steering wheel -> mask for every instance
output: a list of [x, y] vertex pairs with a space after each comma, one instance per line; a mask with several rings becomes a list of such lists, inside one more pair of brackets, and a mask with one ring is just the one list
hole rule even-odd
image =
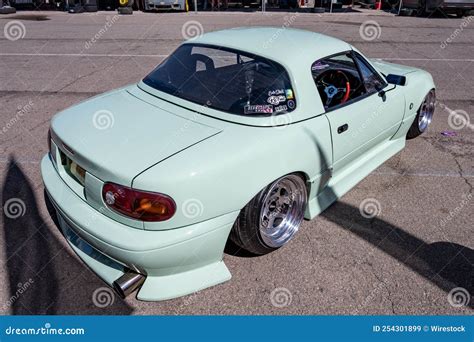
[[[344, 103], [349, 99], [351, 89], [350, 84], [349, 78], [346, 73], [341, 70], [329, 70], [320, 74], [317, 79], [316, 82], [317, 87], [322, 89], [326, 97], [323, 101], [328, 108], [331, 105], [336, 105]], [[321, 91], [320, 94], [324, 94]]]

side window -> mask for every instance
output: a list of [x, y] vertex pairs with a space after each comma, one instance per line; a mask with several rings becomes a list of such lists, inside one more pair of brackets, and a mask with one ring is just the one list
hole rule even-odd
[[312, 76], [316, 85], [325, 109], [329, 109], [343, 104], [367, 93], [360, 75], [356, 63], [349, 52], [319, 60], [313, 63], [311, 68]]
[[377, 92], [382, 89], [386, 86], [386, 82], [378, 75], [363, 57], [358, 54], [355, 54], [355, 58], [361, 72], [364, 83], [366, 88], [369, 93], [373, 93]]

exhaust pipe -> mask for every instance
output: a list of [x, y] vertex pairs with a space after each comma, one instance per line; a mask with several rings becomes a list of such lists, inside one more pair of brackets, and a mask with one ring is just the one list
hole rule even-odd
[[146, 278], [146, 276], [142, 274], [137, 273], [130, 271], [128, 271], [119, 278], [113, 282], [113, 286], [115, 290], [122, 298], [126, 297], [142, 286]]

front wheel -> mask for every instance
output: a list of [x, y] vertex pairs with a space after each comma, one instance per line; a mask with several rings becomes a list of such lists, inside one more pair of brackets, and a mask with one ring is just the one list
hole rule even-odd
[[259, 255], [266, 254], [275, 250], [289, 242], [297, 232], [304, 217], [307, 201], [307, 193], [305, 181], [299, 174], [290, 174], [275, 181], [259, 192], [241, 211], [231, 231], [230, 238], [236, 245], [254, 254]]
[[418, 110], [417, 114], [414, 121], [411, 126], [407, 134], [407, 138], [410, 139], [414, 138], [420, 135], [427, 130], [428, 127], [432, 120], [433, 114], [434, 114], [436, 97], [435, 96], [435, 91], [433, 88], [426, 96], [422, 104]]

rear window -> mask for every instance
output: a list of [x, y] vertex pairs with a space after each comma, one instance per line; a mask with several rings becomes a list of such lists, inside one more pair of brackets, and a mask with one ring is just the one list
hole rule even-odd
[[276, 114], [282, 114], [293, 111], [296, 107], [295, 95], [290, 82], [288, 74], [280, 64], [265, 58], [239, 51], [220, 47], [192, 44], [183, 44], [142, 81], [149, 86], [177, 97], [205, 106], [233, 114], [249, 116], [264, 116]]

